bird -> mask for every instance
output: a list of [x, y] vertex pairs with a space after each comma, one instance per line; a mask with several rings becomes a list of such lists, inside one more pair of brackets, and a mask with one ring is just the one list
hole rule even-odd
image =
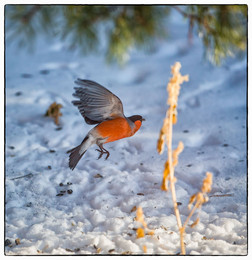
[[91, 80], [83, 79], [78, 78], [75, 83], [79, 87], [74, 87], [75, 91], [72, 95], [79, 100], [73, 100], [72, 104], [77, 107], [80, 113], [84, 118], [86, 123], [90, 125], [97, 125], [89, 131], [83, 140], [80, 145], [68, 151], [69, 155], [69, 167], [72, 171], [76, 166], [82, 157], [91, 146], [95, 144], [99, 147], [95, 150], [100, 153], [98, 159], [99, 159], [106, 153], [105, 161], [110, 155], [109, 151], [103, 147], [104, 144], [116, 141], [120, 139], [132, 136], [138, 131], [145, 120], [141, 115], [134, 115], [127, 118], [124, 114], [122, 101], [118, 97], [103, 86]]

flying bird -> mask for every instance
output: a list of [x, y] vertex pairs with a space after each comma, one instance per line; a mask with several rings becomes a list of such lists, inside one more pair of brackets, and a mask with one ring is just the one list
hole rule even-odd
[[100, 159], [105, 153], [106, 155], [105, 159], [108, 159], [110, 152], [103, 147], [104, 144], [128, 137], [133, 136], [140, 128], [145, 119], [138, 115], [134, 115], [126, 118], [123, 111], [123, 104], [119, 98], [107, 89], [94, 81], [81, 79], [78, 79], [74, 82], [80, 87], [75, 87], [74, 97], [79, 99], [72, 101], [73, 105], [77, 106], [86, 123], [92, 125], [97, 125], [91, 129], [85, 137], [81, 144], [66, 152], [70, 153], [69, 158], [69, 168], [73, 170], [76, 166], [89, 147], [95, 144], [100, 148], [96, 150], [100, 153], [98, 159]]

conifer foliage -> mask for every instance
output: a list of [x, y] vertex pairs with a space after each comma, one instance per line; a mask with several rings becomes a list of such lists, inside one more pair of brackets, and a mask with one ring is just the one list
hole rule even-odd
[[7, 37], [13, 41], [17, 41], [22, 46], [32, 46], [37, 35], [42, 32], [51, 37], [57, 36], [67, 43], [68, 47], [73, 49], [77, 49], [85, 54], [91, 51], [100, 51], [101, 47], [105, 47], [106, 57], [109, 62], [115, 61], [123, 64], [127, 59], [132, 48], [144, 48], [151, 51], [155, 38], [164, 38], [168, 40], [167, 36], [169, 22], [164, 23], [169, 15], [171, 9], [175, 9], [188, 20], [189, 27], [188, 36], [189, 42], [191, 42], [194, 34], [200, 36], [204, 44], [206, 57], [213, 62], [219, 64], [221, 60], [227, 56], [231, 56], [238, 52], [246, 50], [247, 44], [247, 5], [196, 5], [180, 6], [136, 5], [128, 6], [104, 5], [100, 6], [96, 5], [6, 5], [5, 10]]

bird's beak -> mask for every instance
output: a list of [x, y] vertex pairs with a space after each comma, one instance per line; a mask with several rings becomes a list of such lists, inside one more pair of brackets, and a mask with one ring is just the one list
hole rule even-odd
[[142, 121], [146, 121], [146, 119], [144, 118], [142, 118]]

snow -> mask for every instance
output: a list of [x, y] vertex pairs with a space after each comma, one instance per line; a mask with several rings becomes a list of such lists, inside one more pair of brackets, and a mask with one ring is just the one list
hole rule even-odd
[[[200, 212], [200, 223], [194, 228], [187, 227], [185, 237], [186, 253], [193, 255], [247, 255], [247, 149], [246, 124], [247, 66], [246, 59], [232, 58], [220, 67], [213, 66], [202, 59], [203, 49], [201, 41], [195, 37], [190, 47], [187, 41], [187, 23], [180, 15], [173, 12], [168, 23], [170, 37], [167, 42], [159, 40], [155, 44], [155, 50], [150, 54], [132, 50], [129, 62], [123, 67], [107, 65], [102, 55], [94, 55], [82, 56], [75, 52], [68, 51], [63, 43], [56, 39], [52, 40], [45, 39], [42, 34], [39, 38], [38, 46], [32, 54], [19, 48], [14, 44], [6, 43], [6, 98], [5, 189], [5, 239], [11, 240], [12, 246], [5, 246], [6, 255], [40, 255], [107, 254], [143, 254], [143, 246], [147, 246], [147, 254], [176, 254], [180, 252], [180, 242], [170, 194], [160, 190], [163, 167], [167, 154], [157, 155], [156, 144], [166, 110], [166, 84], [170, 76], [170, 66], [179, 61], [182, 65], [182, 75], [189, 74], [190, 80], [182, 85], [178, 108], [178, 121], [174, 128], [173, 144], [175, 148], [180, 140], [184, 142], [185, 148], [179, 158], [179, 163], [175, 170], [177, 198], [183, 223], [190, 212], [187, 207], [190, 196], [199, 191], [206, 171], [213, 172], [213, 185], [209, 202], [205, 204]], [[75, 78], [84, 78], [93, 80], [105, 86], [123, 100], [125, 115], [141, 114], [146, 120], [141, 128], [133, 137], [105, 145], [110, 152], [109, 160], [97, 160], [98, 154], [94, 147], [90, 147], [73, 172], [68, 167], [68, 155], [66, 151], [80, 144], [86, 134], [92, 127], [86, 124], [76, 108], [71, 103]], [[135, 230], [138, 226], [135, 220], [134, 206], [141, 206], [149, 228], [154, 230], [155, 234], [137, 239]], [[51, 118], [43, 117], [47, 109], [53, 101], [62, 104], [61, 128], [57, 127]], [[55, 196], [62, 191], [66, 191], [63, 196]], [[15, 245], [15, 239], [20, 239], [20, 245]], [[195, 215], [189, 224], [196, 220]]]

